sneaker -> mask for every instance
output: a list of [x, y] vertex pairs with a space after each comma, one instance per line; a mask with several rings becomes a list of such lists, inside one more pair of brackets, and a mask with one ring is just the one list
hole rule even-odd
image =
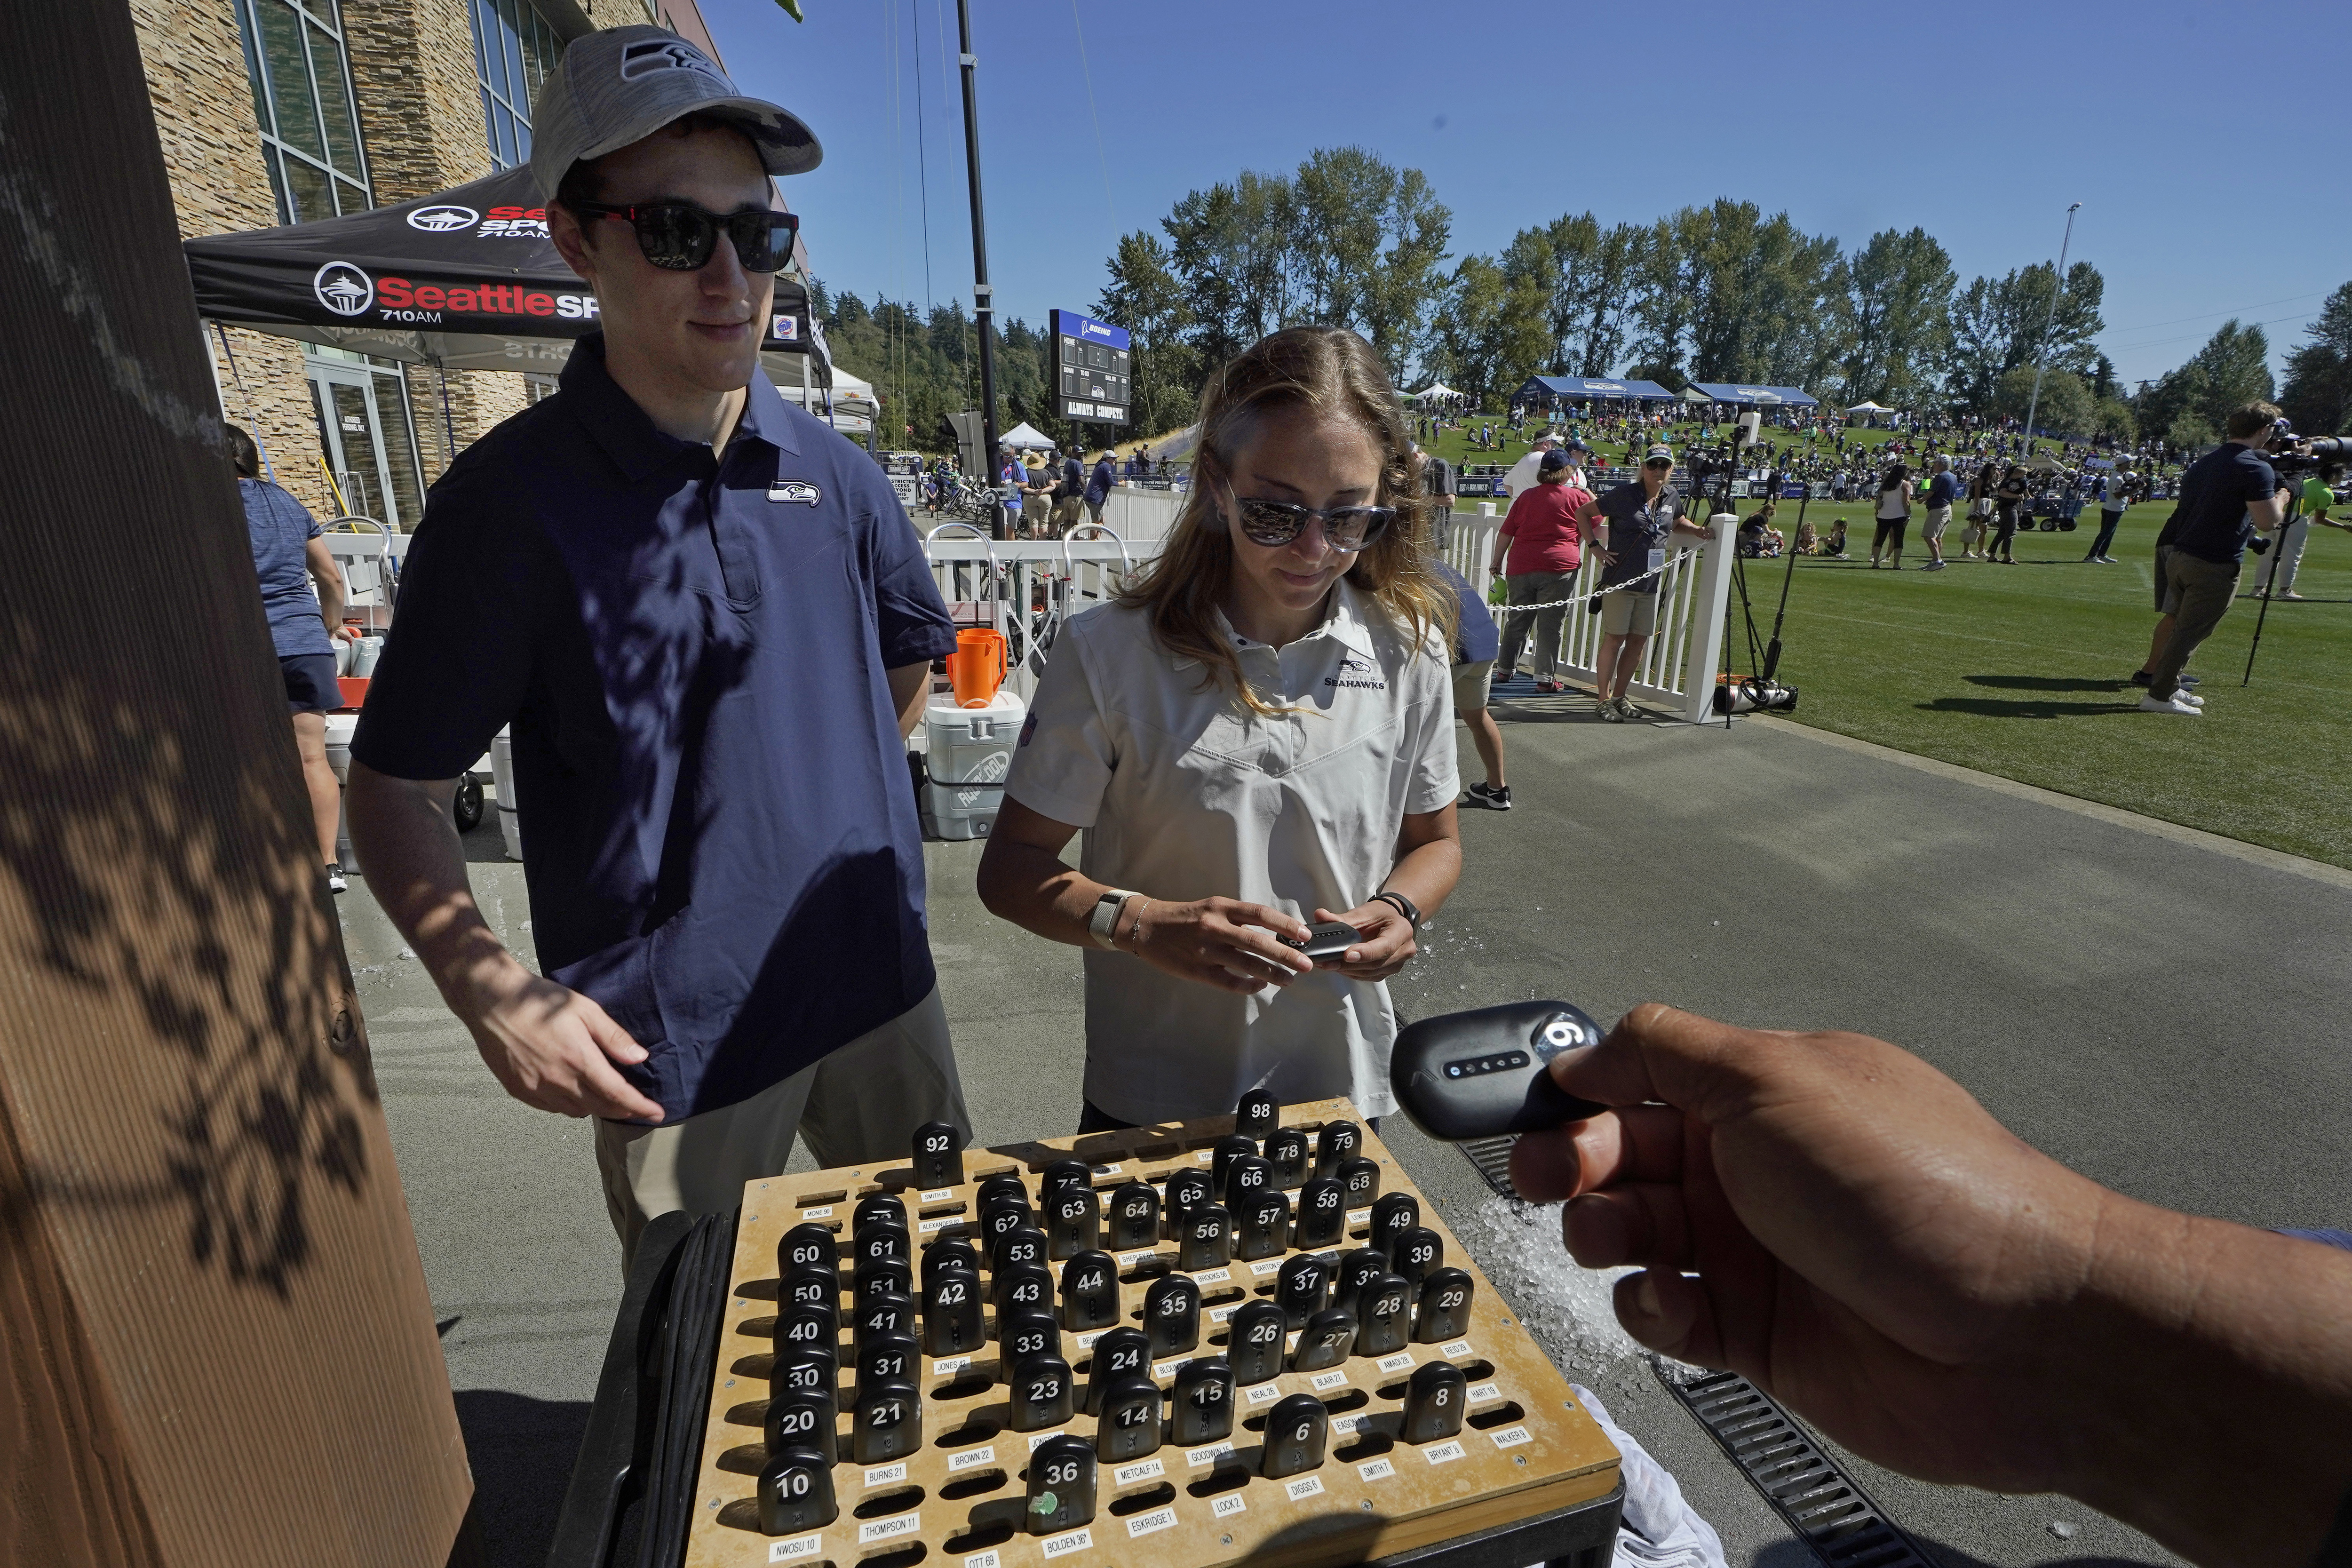
[[2305, 596], [2291, 589], [2281, 592], [2277, 596], [2282, 600], [2295, 601], [2303, 601]]
[[2151, 694], [2142, 698], [2138, 705], [2139, 710], [2190, 716], [2201, 716], [2201, 709], [2192, 702], [2179, 700], [2184, 694], [2177, 694], [2172, 699], [2158, 700]]
[[1922, 566], [1920, 570], [1931, 572], [1946, 569], [1947, 563], [1939, 560], [1927, 563]]
[[1535, 690], [1539, 694], [1558, 694], [1565, 689], [1564, 684], [1553, 679], [1538, 678], [1535, 683]]
[[1491, 787], [1482, 782], [1467, 787], [1465, 804], [1486, 809], [1504, 811], [1513, 808], [1509, 786]]
[[1642, 711], [1627, 699], [1621, 697], [1614, 700], [1614, 706], [1620, 719], [1623, 721], [1632, 721], [1641, 719]]
[[1490, 676], [1490, 689], [1498, 688], [1507, 684], [1517, 678], [1517, 672], [1514, 669], [1498, 669]]
[[2178, 678], [2178, 684], [2183, 688], [2192, 689], [2201, 684], [2201, 678], [2184, 673]]
[[2200, 709], [2205, 705], [2205, 699], [2183, 687], [2176, 690], [2172, 700], [2179, 702], [2185, 702]]
[[1870, 569], [1880, 569], [1882, 563], [1879, 559], [1874, 557], [1869, 563]]
[[327, 883], [331, 893], [341, 894], [347, 890], [348, 882], [343, 868], [340, 863], [329, 862], [324, 868]]
[[1616, 723], [1624, 722], [1624, 716], [1615, 700], [1603, 699], [1600, 703], [1597, 710], [1599, 716], [1602, 721]]

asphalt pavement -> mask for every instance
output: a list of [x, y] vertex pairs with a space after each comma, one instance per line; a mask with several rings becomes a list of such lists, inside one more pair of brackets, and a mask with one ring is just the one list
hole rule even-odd
[[[2352, 1209], [2352, 1056], [2344, 1051], [2352, 875], [1768, 721], [1717, 727], [1598, 723], [1587, 698], [1502, 702], [1515, 811], [1464, 813], [1465, 879], [1393, 992], [1406, 1017], [1527, 996], [1563, 996], [1605, 1020], [1648, 998], [1757, 1026], [1857, 1028], [1907, 1046], [1958, 1079], [2019, 1135], [2079, 1171], [2147, 1201], [2262, 1226], [2344, 1225]], [[495, 1563], [541, 1563], [621, 1287], [618, 1253], [598, 1194], [589, 1129], [509, 1101], [357, 880], [341, 910]], [[1737, 1564], [1794, 1568], [1814, 1560], [1614, 1330], [1601, 1281], [1556, 1256], [1557, 1215], [1496, 1201], [1463, 1156], [1390, 1118], [1382, 1132], [1550, 1350], [1679, 1479]], [[996, 922], [972, 896], [979, 844], [931, 844], [928, 847], [933, 946], [976, 1129], [985, 1143], [1059, 1134], [1076, 1126], [1083, 1028], [1078, 953]], [[1946, 1565], [2175, 1562], [2136, 1532], [2062, 1498], [2010, 1498], [1916, 1482], [1848, 1458], [1853, 1475], [1893, 1520]], [[520, 868], [500, 858], [493, 825], [469, 837], [478, 894], [509, 942], [530, 955]]]

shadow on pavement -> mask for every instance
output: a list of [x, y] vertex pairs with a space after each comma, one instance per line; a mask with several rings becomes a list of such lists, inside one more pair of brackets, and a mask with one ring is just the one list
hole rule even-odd
[[476, 1488], [475, 1510], [493, 1568], [537, 1568], [545, 1562], [591, 1406], [584, 1401], [546, 1401], [499, 1390], [466, 1390], [454, 1395]]

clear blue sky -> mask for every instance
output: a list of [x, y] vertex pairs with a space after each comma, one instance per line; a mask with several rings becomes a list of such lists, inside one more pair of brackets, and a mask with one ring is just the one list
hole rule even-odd
[[[1454, 251], [1494, 253], [1520, 227], [1589, 207], [1605, 222], [1641, 220], [1724, 195], [1748, 199], [1853, 247], [1884, 227], [1924, 226], [1949, 249], [1961, 279], [2056, 257], [2068, 202], [2081, 200], [2071, 256], [2095, 262], [2106, 278], [2105, 347], [2126, 381], [2157, 376], [2189, 354], [2230, 315], [2264, 323], [2277, 360], [2352, 267], [2352, 204], [2345, 201], [2343, 67], [2352, 53], [2352, 5], [2301, 0], [2066, 4], [1554, 6], [1355, 0], [971, 0], [992, 270], [1000, 311], [1039, 322], [1050, 308], [1090, 309], [1117, 236], [1156, 224], [1181, 195], [1247, 169], [1290, 170], [1315, 147], [1357, 143], [1426, 174], [1454, 214]], [[797, 26], [770, 0], [699, 0], [738, 83], [803, 114], [827, 150], [820, 170], [785, 183], [818, 273], [831, 287], [903, 299], [969, 299], [971, 258], [951, 0], [806, 0]]]

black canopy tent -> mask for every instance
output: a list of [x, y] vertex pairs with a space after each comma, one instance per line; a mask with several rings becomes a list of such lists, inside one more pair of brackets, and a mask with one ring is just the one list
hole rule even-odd
[[[343, 217], [184, 241], [199, 312], [205, 320], [399, 362], [451, 369], [553, 373], [568, 359], [572, 341], [597, 326], [596, 298], [563, 261], [549, 237], [543, 203], [528, 169], [520, 167], [436, 194]], [[780, 275], [761, 355], [780, 371], [775, 355], [803, 355], [814, 384], [831, 386], [830, 359], [802, 285]]]

